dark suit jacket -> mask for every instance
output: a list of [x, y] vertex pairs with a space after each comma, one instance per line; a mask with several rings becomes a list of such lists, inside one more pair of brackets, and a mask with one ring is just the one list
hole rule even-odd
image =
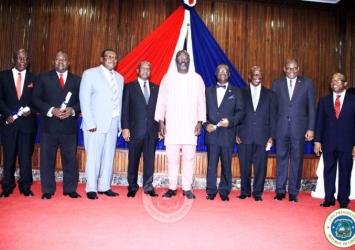
[[232, 146], [235, 142], [236, 129], [236, 125], [243, 119], [244, 115], [244, 102], [242, 94], [240, 89], [233, 86], [229, 83], [223, 99], [221, 103], [220, 107], [218, 107], [217, 96], [217, 90], [216, 85], [207, 88], [205, 92], [206, 92], [207, 122], [203, 124], [206, 129], [208, 124], [212, 124], [216, 125], [222, 118], [227, 118], [229, 121], [229, 127], [225, 128], [219, 127], [217, 130], [210, 133], [206, 132], [205, 135], [205, 144], [214, 144], [222, 146]]
[[73, 108], [77, 116], [80, 112], [79, 97], [80, 77], [75, 75], [68, 72], [68, 74], [63, 90], [60, 85], [58, 76], [55, 70], [52, 71], [41, 74], [38, 79], [38, 82], [35, 87], [32, 99], [35, 106], [41, 113], [43, 118], [41, 124], [41, 133], [56, 133], [71, 134], [76, 133], [77, 129], [76, 116], [71, 116], [62, 120], [56, 117], [48, 117], [47, 113], [51, 107], [59, 108], [66, 96], [69, 91], [73, 93], [67, 106]]
[[[13, 75], [12, 70], [8, 70], [0, 72], [0, 110], [1, 116], [0, 121], [3, 131], [10, 129], [19, 129], [24, 132], [32, 133], [35, 132], [36, 127], [35, 118], [35, 111], [31, 101], [32, 95], [33, 90], [35, 85], [36, 77], [31, 73], [27, 70], [26, 72], [22, 94], [20, 100], [18, 100], [16, 91], [15, 82]], [[5, 121], [9, 116], [14, 114], [22, 107], [29, 106], [32, 112], [29, 116], [25, 117], [21, 117], [17, 119], [14, 123], [10, 125], [6, 125]]]
[[276, 118], [276, 96], [274, 92], [262, 86], [261, 88], [259, 101], [257, 106], [256, 111], [254, 111], [250, 87], [243, 90], [243, 98], [245, 105], [245, 116], [241, 123], [237, 128], [237, 135], [241, 138], [242, 143], [247, 144], [251, 144], [253, 143], [261, 145], [266, 145], [267, 140], [271, 137], [271, 138], [275, 138]]
[[[286, 77], [283, 77], [273, 82], [272, 89], [276, 94], [277, 98], [277, 116], [276, 137], [281, 137], [290, 132], [292, 137], [299, 138], [303, 138], [307, 130], [314, 130], [316, 113], [315, 102], [315, 93], [312, 80], [303, 76], [298, 76], [291, 101], [289, 98]], [[289, 122], [291, 125], [291, 130], [289, 131]]]
[[122, 129], [130, 129], [131, 139], [142, 139], [148, 132], [153, 138], [157, 138], [158, 134], [159, 125], [154, 119], [154, 117], [157, 99], [159, 87], [153, 83], [149, 83], [150, 93], [150, 97], [147, 105], [142, 91], [138, 81], [128, 83], [124, 88], [123, 100], [122, 107]]
[[334, 107], [333, 96], [332, 94], [324, 97], [320, 99], [317, 113], [316, 126], [315, 137], [315, 141], [321, 143], [323, 151], [330, 151], [337, 150], [345, 152], [351, 152], [353, 147], [355, 144], [355, 96], [346, 92], [342, 106], [340, 114], [339, 119], [336, 119]]

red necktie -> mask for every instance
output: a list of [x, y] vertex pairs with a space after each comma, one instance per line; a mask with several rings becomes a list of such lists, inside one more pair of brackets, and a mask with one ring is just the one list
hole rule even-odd
[[20, 72], [18, 72], [18, 77], [16, 83], [16, 89], [18, 100], [20, 100], [21, 96], [21, 90], [22, 80], [22, 76]]
[[64, 83], [63, 74], [60, 74], [60, 78], [59, 79], [60, 85], [63, 90], [64, 87]]
[[334, 105], [335, 115], [336, 113], [336, 117], [338, 120], [340, 113], [340, 103], [341, 105], [340, 100], [341, 95], [337, 95], [336, 98]]

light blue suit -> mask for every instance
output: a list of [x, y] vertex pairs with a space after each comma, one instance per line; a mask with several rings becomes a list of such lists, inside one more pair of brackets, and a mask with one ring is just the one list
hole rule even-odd
[[[117, 136], [121, 128], [121, 114], [123, 85], [124, 79], [119, 73], [113, 71], [118, 88], [119, 115], [114, 117], [113, 116], [112, 88], [108, 79], [106, 78], [103, 66], [98, 66], [84, 71], [80, 86], [79, 96], [82, 115], [82, 123], [81, 127], [84, 133], [84, 143], [87, 157], [86, 166], [86, 177], [87, 183], [86, 188], [86, 192], [104, 192], [110, 189], [112, 179], [114, 158], [116, 146]], [[88, 132], [92, 128], [97, 128], [96, 132]]]

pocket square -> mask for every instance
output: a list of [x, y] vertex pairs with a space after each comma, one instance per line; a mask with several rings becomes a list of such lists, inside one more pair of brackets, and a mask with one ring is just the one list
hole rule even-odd
[[232, 95], [228, 97], [228, 100], [236, 98], [234, 97], [236, 96]]
[[33, 83], [32, 82], [28, 84], [27, 87], [29, 88], [33, 88]]

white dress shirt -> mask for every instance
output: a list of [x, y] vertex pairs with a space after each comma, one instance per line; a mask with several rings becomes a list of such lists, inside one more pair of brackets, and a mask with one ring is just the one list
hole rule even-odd
[[335, 105], [335, 101], [338, 95], [340, 95], [340, 99], [339, 97], [340, 103], [340, 112], [344, 101], [344, 100], [346, 92], [346, 90], [342, 91], [344, 92], [338, 93], [333, 92], [333, 105]]
[[259, 85], [255, 87], [254, 85], [250, 84], [250, 87], [252, 100], [254, 111], [258, 108], [257, 107], [260, 97], [261, 89], [261, 84], [259, 84]]
[[[287, 87], [289, 94], [291, 100], [294, 90], [297, 80], [297, 77], [292, 79], [291, 79], [287, 77], [286, 76], [287, 82]], [[292, 87], [290, 90], [290, 80], [292, 80]], [[291, 97], [290, 95], [291, 92]]]
[[21, 73], [21, 95], [22, 95], [24, 83], [26, 74], [26, 70], [21, 71], [21, 72], [16, 69], [16, 68], [13, 68], [12, 71], [15, 85], [15, 89], [16, 88], [18, 76], [18, 73]]
[[140, 85], [143, 95], [144, 93], [144, 82], [146, 82], [147, 86], [146, 84], [147, 88], [149, 97], [150, 95], [149, 80], [144, 80], [138, 77], [138, 81]]
[[[216, 85], [217, 92], [216, 90], [217, 95], [217, 99], [218, 107], [220, 106], [225, 94], [228, 87], [229, 82], [228, 84], [228, 82], [224, 84], [221, 84], [217, 82], [217, 87]], [[224, 85], [225, 87], [226, 88], [220, 87], [218, 87], [218, 85]]]

